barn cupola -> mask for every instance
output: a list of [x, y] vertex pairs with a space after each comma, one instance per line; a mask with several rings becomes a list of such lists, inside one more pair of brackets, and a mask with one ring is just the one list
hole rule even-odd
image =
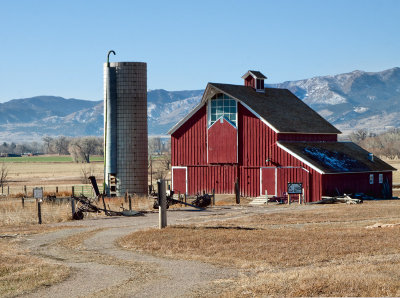
[[258, 71], [248, 70], [242, 77], [244, 80], [244, 84], [245, 86], [249, 86], [253, 88], [258, 92], [265, 92], [264, 84], [264, 80], [268, 78], [262, 74], [262, 73]]

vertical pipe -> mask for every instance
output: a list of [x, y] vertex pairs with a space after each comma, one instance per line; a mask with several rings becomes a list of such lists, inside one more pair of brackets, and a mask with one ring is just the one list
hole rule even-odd
[[159, 228], [161, 229], [166, 227], [167, 226], [166, 209], [166, 195], [165, 180], [159, 180], [158, 182], [158, 186], [159, 206]]
[[41, 207], [42, 201], [39, 199], [37, 203], [38, 217], [38, 223], [41, 224], [42, 224], [42, 216]]

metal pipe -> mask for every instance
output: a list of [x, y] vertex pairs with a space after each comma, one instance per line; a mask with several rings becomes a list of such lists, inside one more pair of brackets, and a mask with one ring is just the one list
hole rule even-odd
[[110, 66], [109, 61], [109, 57], [112, 52], [115, 56], [116, 54], [114, 50], [110, 50], [107, 55], [107, 67], [109, 67]]
[[116, 54], [114, 50], [110, 50], [107, 55], [107, 65], [106, 63], [107, 69], [106, 73], [107, 79], [107, 85], [105, 89], [105, 93], [104, 110], [105, 125], [104, 126], [104, 148], [103, 153], [104, 157], [104, 168], [103, 189], [103, 193], [105, 193], [106, 189], [107, 169], [106, 155], [107, 157], [107, 138], [108, 120], [107, 122], [108, 114], [108, 104], [110, 93], [109, 95], [110, 85], [110, 69], [109, 57], [112, 52], [115, 56]]

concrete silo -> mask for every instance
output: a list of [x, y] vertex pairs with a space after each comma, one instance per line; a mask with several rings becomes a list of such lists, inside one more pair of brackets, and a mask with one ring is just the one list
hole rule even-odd
[[115, 62], [104, 64], [104, 127], [105, 149], [105, 187], [107, 195], [112, 196], [120, 196], [127, 192], [131, 194], [147, 194], [148, 174], [148, 158], [147, 154], [148, 150], [147, 121], [147, 64], [142, 62]]

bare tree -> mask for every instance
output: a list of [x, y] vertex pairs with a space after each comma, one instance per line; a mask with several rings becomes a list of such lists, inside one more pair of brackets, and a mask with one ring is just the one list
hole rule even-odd
[[162, 148], [161, 147], [161, 138], [157, 137], [151, 137], [153, 138], [149, 138], [148, 143], [148, 148], [149, 154], [160, 153]]
[[46, 136], [42, 138], [43, 144], [44, 142], [44, 147], [45, 153], [50, 153], [51, 151], [51, 144], [53, 140], [53, 138], [49, 136]]
[[94, 176], [94, 168], [92, 164], [91, 165], [83, 164], [81, 167], [81, 182], [84, 184], [89, 184], [90, 182], [89, 178], [90, 176]]
[[96, 138], [94, 137], [83, 137], [85, 138], [81, 138], [75, 139], [71, 142], [69, 147], [69, 151], [72, 157], [75, 162], [80, 162], [89, 163], [90, 161], [90, 155], [95, 154], [98, 146], [98, 142]]
[[64, 136], [59, 136], [59, 137], [53, 140], [52, 142], [52, 146], [54, 149], [53, 151], [60, 155], [70, 154], [69, 153], [68, 148], [70, 141], [69, 139]]
[[353, 142], [358, 143], [364, 140], [368, 137], [368, 133], [366, 129], [359, 129], [359, 130], [352, 132], [349, 136], [350, 140]]
[[9, 170], [8, 167], [4, 161], [0, 163], [0, 187], [3, 187], [7, 181], [8, 173]]

